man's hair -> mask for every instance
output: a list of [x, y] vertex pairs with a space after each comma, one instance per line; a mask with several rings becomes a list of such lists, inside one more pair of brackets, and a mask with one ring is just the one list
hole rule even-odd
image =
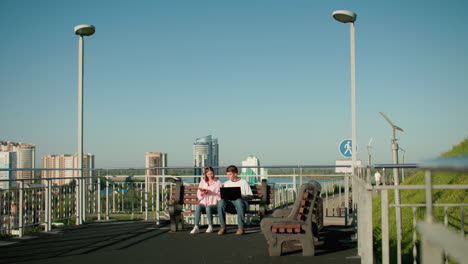
[[235, 165], [231, 165], [226, 168], [226, 172], [230, 172], [238, 174], [238, 169]]

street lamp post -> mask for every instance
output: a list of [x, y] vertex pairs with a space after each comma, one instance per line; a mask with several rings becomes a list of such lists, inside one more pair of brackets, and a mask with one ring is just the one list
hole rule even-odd
[[83, 178], [83, 84], [84, 62], [84, 36], [92, 36], [95, 32], [95, 27], [91, 25], [76, 25], [74, 29], [75, 34], [81, 36], [79, 37], [78, 72], [78, 161], [79, 175], [78, 179], [79, 185], [79, 190], [77, 190], [77, 224], [82, 224], [85, 220], [85, 204], [84, 200], [85, 196], [85, 182]]
[[[350, 23], [350, 35], [351, 71], [351, 103], [352, 125], [352, 172], [354, 176], [356, 172], [357, 162], [357, 144], [356, 121], [356, 106], [355, 71], [355, 36], [354, 23], [356, 19], [357, 15], [353, 12], [344, 10], [337, 10], [332, 13], [333, 18], [338, 21], [342, 23]], [[345, 201], [346, 217], [345, 222], [347, 225], [347, 218], [349, 203], [349, 179], [347, 176], [345, 179]]]

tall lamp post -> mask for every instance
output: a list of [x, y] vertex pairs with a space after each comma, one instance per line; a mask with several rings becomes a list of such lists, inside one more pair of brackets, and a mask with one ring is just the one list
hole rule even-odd
[[85, 204], [84, 200], [85, 194], [85, 182], [83, 178], [83, 83], [84, 61], [84, 36], [92, 36], [95, 32], [95, 27], [91, 25], [76, 25], [74, 29], [75, 34], [81, 36], [79, 37], [78, 72], [78, 150], [79, 186], [78, 194], [77, 199], [77, 224], [82, 224], [85, 220]]
[[[350, 35], [351, 71], [351, 102], [352, 124], [352, 172], [355, 176], [355, 171], [357, 164], [357, 144], [356, 121], [356, 106], [355, 71], [355, 36], [354, 23], [356, 20], [357, 16], [354, 12], [345, 10], [337, 10], [332, 13], [333, 18], [338, 21], [342, 23], [350, 23]], [[345, 222], [347, 225], [347, 218], [349, 203], [349, 178], [345, 176], [345, 201], [346, 215]]]

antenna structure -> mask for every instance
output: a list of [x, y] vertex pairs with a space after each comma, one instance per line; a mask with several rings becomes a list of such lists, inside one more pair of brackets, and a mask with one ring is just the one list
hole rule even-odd
[[[379, 112], [391, 126], [393, 131], [392, 144], [393, 160], [394, 164], [399, 164], [398, 159], [398, 150], [399, 148], [397, 143], [395, 142], [397, 141], [396, 136], [396, 130], [399, 130], [403, 132], [403, 129], [397, 126], [382, 112]], [[396, 223], [397, 229], [397, 237], [401, 237], [401, 221], [402, 223], [401, 216], [401, 208], [399, 207], [400, 203], [400, 193], [398, 189], [396, 189], [395, 192], [395, 205], [397, 205], [395, 212]], [[394, 174], [394, 185], [399, 185], [399, 173], [398, 168], [393, 168]], [[397, 243], [397, 251], [401, 253], [401, 243], [399, 240]]]
[[401, 128], [395, 125], [383, 112], [379, 112], [390, 125], [392, 126], [393, 132], [392, 142], [395, 143], [396, 143], [396, 130], [399, 130], [403, 132], [405, 131]]

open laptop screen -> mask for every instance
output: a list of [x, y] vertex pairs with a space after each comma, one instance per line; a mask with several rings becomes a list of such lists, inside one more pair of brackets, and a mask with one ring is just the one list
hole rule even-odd
[[235, 200], [239, 198], [241, 198], [241, 191], [240, 187], [221, 187], [220, 191], [221, 197], [222, 199], [227, 200]]

